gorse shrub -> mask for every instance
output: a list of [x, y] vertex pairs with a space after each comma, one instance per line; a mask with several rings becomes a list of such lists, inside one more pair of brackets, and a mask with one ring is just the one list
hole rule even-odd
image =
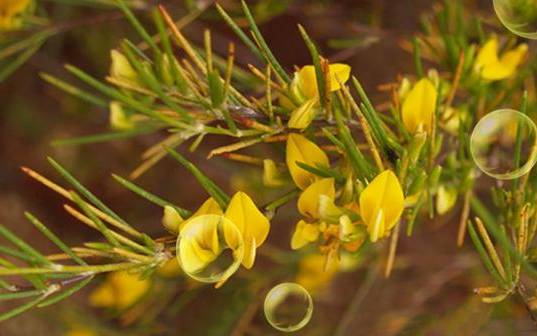
[[[232, 277], [249, 279], [252, 268], [265, 268], [257, 262], [264, 249], [274, 262], [301, 265], [290, 273], [313, 294], [336, 273], [365, 258], [379, 261], [387, 278], [397, 262], [398, 241], [402, 235], [412, 236], [419, 226], [449, 213], [458, 215], [458, 233], [453, 242], [463, 246], [467, 233], [491, 279], [475, 291], [485, 303], [495, 303], [518, 295], [531, 313], [537, 306], [534, 290], [536, 277], [534, 240], [537, 229], [537, 181], [531, 169], [537, 160], [537, 130], [532, 121], [536, 110], [535, 71], [537, 58], [527, 43], [494, 26], [459, 1], [439, 2], [432, 13], [422, 17], [422, 32], [400, 44], [414, 56], [415, 70], [380, 87], [388, 102], [375, 106], [349, 65], [328, 61], [302, 26], [297, 26], [312, 62], [291, 71], [278, 61], [259, 29], [249, 6], [243, 0], [241, 25], [219, 4], [214, 5], [221, 18], [259, 61], [260, 66], [248, 65], [247, 71], [236, 64], [235, 45], [230, 42], [224, 57], [213, 52], [213, 35], [206, 29], [202, 46], [194, 44], [183, 32], [163, 5], [151, 10], [154, 26], [142, 24], [132, 10], [148, 6], [119, 0], [117, 4], [142, 41], [122, 40], [110, 53], [111, 64], [108, 75], [103, 80], [71, 64], [64, 67], [83, 87], [42, 72], [41, 77], [50, 84], [86, 102], [108, 110], [111, 131], [56, 141], [56, 145], [77, 145], [137, 137], [151, 133], [161, 138], [143, 153], [140, 164], [127, 179], [114, 174], [116, 182], [162, 209], [162, 236], [151, 237], [100, 200], [55, 159], [48, 159], [67, 185], [62, 185], [27, 167], [22, 171], [68, 200], [65, 209], [74, 218], [102, 234], [102, 239], [71, 247], [30, 212], [25, 214], [30, 223], [58, 247], [60, 254], [45, 255], [1, 225], [0, 266], [0, 300], [20, 300], [21, 304], [0, 314], [0, 321], [65, 299], [107, 272], [88, 298], [91, 305], [122, 312], [144, 301], [155, 304], [150, 295], [158, 278], [187, 277], [223, 290]], [[167, 156], [186, 169], [210, 197], [196, 209], [187, 209], [150, 192], [133, 182]], [[263, 197], [242, 189], [227, 193], [183, 153], [198, 151], [209, 135], [221, 143], [209, 151], [208, 159], [217, 157], [257, 169]], [[30, 2], [9, 0], [0, 6], [0, 30], [20, 29], [34, 6]], [[19, 48], [21, 41], [6, 40], [9, 49], [0, 50], [0, 56], [18, 57], [3, 74], [5, 78], [30, 55]], [[288, 252], [276, 251], [266, 243], [272, 232], [286, 226], [291, 233]], [[288, 203], [297, 208], [296, 221], [278, 221], [277, 211]], [[517, 110], [508, 117], [487, 120], [490, 112], [503, 108]], [[27, 38], [32, 48], [38, 48], [53, 32]], [[258, 293], [282, 276], [269, 275], [254, 288]], [[26, 285], [11, 283], [14, 276], [23, 279]], [[188, 290], [197, 291], [200, 285], [195, 283]], [[482, 119], [484, 128], [475, 126]]]

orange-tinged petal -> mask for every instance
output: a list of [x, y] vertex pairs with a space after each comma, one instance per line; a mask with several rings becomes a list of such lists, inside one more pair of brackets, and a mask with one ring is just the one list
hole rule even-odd
[[404, 207], [404, 197], [402, 189], [398, 179], [391, 170], [386, 170], [374, 178], [372, 182], [364, 189], [360, 195], [359, 201], [360, 207], [360, 214], [365, 224], [367, 225], [371, 240], [374, 241], [387, 235], [397, 222], [402, 214]]
[[286, 161], [289, 171], [294, 182], [299, 188], [304, 189], [318, 178], [317, 176], [299, 167], [296, 162], [302, 162], [314, 167], [318, 165], [328, 167], [329, 165], [329, 161], [327, 155], [316, 144], [299, 134], [291, 133], [288, 137], [286, 149]]
[[402, 119], [405, 126], [409, 132], [414, 133], [420, 131], [430, 132], [432, 124], [432, 118], [436, 108], [437, 92], [432, 82], [428, 78], [423, 78], [415, 84], [406, 97], [403, 103], [402, 110]]
[[313, 183], [304, 190], [298, 199], [297, 206], [300, 213], [305, 216], [309, 216], [311, 218], [319, 218], [319, 212], [320, 196], [324, 195], [334, 200], [335, 195], [334, 178], [324, 178]]

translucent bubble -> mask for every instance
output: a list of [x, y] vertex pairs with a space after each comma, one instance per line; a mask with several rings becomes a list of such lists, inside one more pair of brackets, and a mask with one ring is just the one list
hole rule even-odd
[[[525, 115], [515, 110], [509, 109], [501, 109], [488, 114], [479, 121], [473, 130], [470, 141], [470, 150], [473, 158], [477, 166], [486, 174], [497, 179], [505, 180], [517, 178], [529, 172], [535, 164], [537, 160], [537, 129], [533, 121]], [[518, 164], [515, 161], [515, 152], [517, 137], [519, 133], [520, 149], [520, 158]]]
[[537, 0], [493, 0], [495, 10], [498, 17], [505, 27], [507, 28], [515, 34], [530, 39], [537, 39]]
[[264, 310], [265, 316], [270, 325], [276, 329], [285, 332], [291, 332], [296, 331], [302, 328], [310, 321], [313, 311], [313, 304], [312, 299], [307, 290], [298, 284], [289, 282], [282, 283], [272, 288], [267, 295], [264, 302]]
[[181, 230], [177, 242], [177, 256], [180, 266], [187, 275], [198, 281], [208, 283], [214, 283], [222, 281], [230, 277], [239, 267], [243, 258], [244, 252], [244, 246], [242, 236], [235, 224], [223, 216], [217, 215], [202, 215], [189, 220]]

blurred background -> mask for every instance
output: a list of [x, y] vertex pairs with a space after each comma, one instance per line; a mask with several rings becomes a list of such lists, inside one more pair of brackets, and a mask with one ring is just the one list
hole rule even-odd
[[[137, 197], [112, 180], [111, 173], [127, 176], [140, 162], [140, 153], [162, 137], [157, 134], [128, 140], [81, 146], [52, 146], [53, 140], [104, 132], [108, 127], [108, 110], [93, 107], [54, 88], [38, 78], [41, 71], [72, 80], [63, 68], [66, 63], [74, 64], [98, 78], [105, 78], [110, 66], [110, 52], [125, 36], [137, 41], [134, 31], [118, 11], [112, 8], [91, 8], [44, 1], [42, 7], [53, 24], [68, 24], [70, 29], [49, 39], [29, 61], [0, 85], [0, 222], [43, 251], [52, 253], [54, 249], [23, 217], [26, 208], [34, 213], [64, 240], [74, 245], [100, 236], [78, 223], [62, 210], [64, 199], [20, 173], [20, 166], [28, 166], [55, 180], [60, 180], [46, 161], [48, 155], [58, 160], [110, 206], [141, 230], [155, 237], [165, 234], [160, 222], [162, 210]], [[396, 268], [389, 280], [378, 273], [378, 263], [365, 260], [334, 276], [313, 271], [309, 276], [320, 283], [314, 294], [314, 313], [311, 322], [297, 335], [517, 335], [537, 333], [537, 329], [520, 303], [512, 300], [498, 305], [486, 305], [473, 295], [473, 288], [487, 283], [488, 278], [469, 241], [460, 249], [456, 248], [455, 239], [458, 217], [456, 211], [433, 221], [424, 223], [412, 238], [402, 237]], [[331, 61], [341, 61], [349, 64], [375, 102], [381, 104], [386, 97], [376, 89], [379, 85], [394, 81], [398, 75], [413, 71], [412, 55], [402, 50], [398, 43], [420, 29], [420, 15], [431, 9], [435, 2], [428, 0], [270, 1], [251, 1], [263, 33], [275, 54], [287, 69], [312, 63], [295, 25], [301, 22]], [[56, 306], [34, 310], [0, 325], [0, 336], [36, 335], [63, 335], [75, 326], [96, 326], [108, 334], [155, 335], [279, 335], [263, 320], [262, 303], [266, 289], [251, 291], [251, 279], [233, 277], [222, 289], [216, 290], [208, 286], [185, 292], [185, 278], [180, 277], [165, 279], [161, 296], [170, 302], [170, 308], [154, 312], [150, 309], [137, 322], [90, 307], [87, 298], [92, 286]], [[139, 178], [138, 183], [154, 193], [189, 209], [195, 209], [206, 197], [204, 191], [185, 170], [170, 159], [165, 159]], [[184, 32], [191, 40], [203, 44], [203, 28], [211, 28], [216, 51], [225, 52], [228, 41], [236, 39], [208, 1], [163, 1], [175, 18], [193, 14], [197, 17], [184, 28]], [[261, 173], [218, 158], [204, 159], [216, 141], [210, 138], [198, 152], [186, 155], [227, 190], [246, 189], [254, 190], [260, 186]], [[263, 256], [273, 249], [290, 252], [289, 241], [297, 217], [291, 206], [276, 215], [267, 246], [253, 270], [254, 277], [262, 278], [265, 269], [271, 269], [271, 259]], [[244, 66], [249, 63], [257, 64], [255, 58], [238, 42], [237, 63]], [[474, 11], [491, 11], [491, 1], [467, 1]], [[240, 14], [237, 1], [221, 1], [221, 5]], [[138, 15], [149, 23], [150, 15], [141, 10]], [[282, 279], [293, 280], [293, 275], [282, 274]]]

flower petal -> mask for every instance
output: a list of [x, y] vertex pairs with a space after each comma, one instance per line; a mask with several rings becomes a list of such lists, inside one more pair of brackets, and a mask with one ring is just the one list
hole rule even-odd
[[250, 237], [250, 239], [245, 240], [244, 245], [244, 256], [242, 262], [242, 264], [245, 268], [250, 269], [252, 268], [255, 261], [256, 251], [256, 240], [254, 237]]
[[430, 132], [433, 114], [436, 108], [437, 92], [432, 82], [428, 78], [423, 78], [415, 84], [404, 100], [402, 108], [402, 119], [405, 126], [409, 132], [414, 133], [421, 130]]
[[292, 132], [288, 137], [286, 149], [286, 162], [293, 180], [299, 188], [304, 189], [318, 178], [317, 176], [299, 167], [295, 162], [302, 162], [314, 167], [318, 165], [328, 167], [329, 165], [329, 161], [327, 156], [317, 145], [301, 135]]
[[350, 76], [351, 68], [349, 65], [340, 63], [329, 64], [330, 87], [330, 92], [336, 91], [342, 88], [339, 83], [343, 84], [347, 82]]
[[175, 234], [177, 234], [181, 225], [184, 221], [184, 220], [174, 207], [167, 205], [164, 208], [164, 212], [163, 216], [162, 221], [163, 226], [169, 231]]
[[298, 129], [302, 130], [308, 127], [311, 123], [317, 114], [317, 110], [314, 105], [318, 102], [318, 98], [313, 98], [308, 100], [299, 107], [293, 110], [291, 114], [290, 120], [288, 122], [288, 127], [294, 129]]
[[273, 160], [269, 159], [263, 159], [263, 184], [268, 187], [280, 187], [288, 184], [288, 178], [286, 182], [285, 176], [278, 168]]
[[191, 217], [192, 218], [202, 215], [210, 214], [219, 215], [223, 215], [223, 212], [219, 204], [211, 197], [205, 201]]
[[308, 244], [317, 240], [319, 236], [319, 230], [317, 225], [308, 223], [301, 219], [297, 224], [291, 240], [291, 248], [294, 250], [302, 248]]
[[359, 199], [360, 209], [360, 214], [364, 223], [368, 226], [368, 230], [371, 240], [374, 241], [387, 235], [389, 231], [393, 228], [399, 219], [404, 209], [404, 197], [402, 189], [398, 179], [391, 170], [386, 170], [375, 178], [362, 192]]
[[335, 196], [334, 178], [324, 178], [313, 183], [304, 190], [298, 199], [297, 206], [300, 213], [305, 216], [309, 216], [311, 218], [319, 218], [319, 212], [320, 196], [323, 195], [327, 196], [333, 200]]
[[439, 215], [442, 215], [446, 213], [456, 204], [457, 198], [457, 190], [454, 188], [441, 185], [438, 189], [436, 197], [436, 209]]
[[308, 65], [303, 67], [298, 71], [297, 75], [298, 81], [298, 85], [303, 95], [310, 99], [318, 96], [317, 82], [316, 77], [315, 69], [313, 65]]
[[198, 272], [203, 269], [211, 262], [215, 260], [217, 256], [211, 250], [203, 249], [200, 245], [195, 238], [187, 237], [183, 237], [179, 243], [179, 250], [181, 261], [181, 267], [188, 273], [194, 273]]
[[237, 192], [232, 198], [225, 213], [225, 217], [234, 223], [242, 234], [245, 248], [244, 254], [243, 265], [248, 268], [252, 266], [255, 256], [255, 248], [259, 246], [264, 242], [268, 235], [270, 227], [269, 220], [262, 214], [248, 195], [243, 192]]

